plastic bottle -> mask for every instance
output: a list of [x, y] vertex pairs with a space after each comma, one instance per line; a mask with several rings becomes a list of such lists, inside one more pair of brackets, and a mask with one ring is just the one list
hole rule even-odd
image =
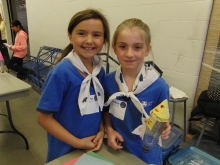
[[4, 59], [0, 51], [0, 72], [3, 73], [4, 73]]
[[160, 136], [165, 127], [166, 123], [167, 122], [156, 122], [154, 126], [151, 131], [147, 126], [146, 128], [142, 142], [142, 148], [143, 152], [147, 152], [155, 147], [157, 144]]
[[169, 111], [168, 102], [169, 101], [165, 100], [162, 102], [157, 106], [153, 109], [151, 110], [149, 119], [147, 120], [146, 125], [146, 129], [143, 136], [142, 141], [142, 150], [143, 152], [147, 152], [152, 149], [157, 145], [159, 138], [162, 132], [165, 128], [166, 124], [169, 120]]

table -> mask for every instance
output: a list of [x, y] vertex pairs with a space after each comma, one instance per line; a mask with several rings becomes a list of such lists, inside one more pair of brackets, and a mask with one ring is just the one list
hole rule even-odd
[[15, 99], [21, 97], [23, 97], [29, 95], [29, 91], [31, 87], [32, 86], [23, 81], [6, 72], [3, 73], [0, 73], [0, 102], [6, 102], [7, 111], [7, 115], [5, 114], [1, 114], [0, 112], [0, 115], [8, 117], [9, 122], [12, 129], [13, 130], [4, 130], [0, 131], [0, 133], [13, 133], [17, 134], [22, 137], [25, 142], [27, 151], [29, 148], [28, 142], [24, 135], [19, 132], [15, 127], [12, 120], [12, 116], [11, 114], [9, 100]]
[[[101, 156], [111, 161], [117, 165], [146, 165], [148, 164], [144, 162], [138, 158], [127, 151], [123, 150], [118, 150], [116, 151], [111, 148], [107, 146], [107, 139], [105, 138], [103, 142], [103, 144], [100, 150], [96, 152], [94, 152]], [[62, 164], [67, 162], [84, 153], [83, 150], [76, 150], [74, 151], [69, 153], [61, 157], [50, 162], [44, 165], [62, 165]]]
[[183, 102], [184, 104], [184, 132], [183, 139], [185, 143], [186, 137], [186, 100], [189, 98], [185, 97], [182, 97], [184, 98], [178, 98], [176, 99], [170, 98], [170, 102], [172, 102], [173, 103], [172, 116], [171, 126], [173, 127], [174, 122], [174, 118], [175, 112], [176, 103], [180, 103]]

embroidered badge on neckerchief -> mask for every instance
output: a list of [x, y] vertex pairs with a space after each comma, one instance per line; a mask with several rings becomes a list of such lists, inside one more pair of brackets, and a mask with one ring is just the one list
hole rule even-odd
[[91, 75], [84, 65], [79, 57], [75, 52], [71, 51], [64, 59], [69, 59], [74, 66], [84, 73], [88, 74], [87, 75], [83, 81], [80, 88], [80, 92], [78, 98], [78, 103], [80, 110], [81, 116], [83, 116], [89, 102], [90, 92], [90, 85], [92, 80], [98, 103], [98, 104], [99, 105], [101, 112], [103, 107], [104, 101], [104, 91], [101, 84], [100, 83], [98, 78], [96, 77], [99, 73], [102, 67], [102, 60], [99, 56], [95, 55], [93, 58], [93, 70]]

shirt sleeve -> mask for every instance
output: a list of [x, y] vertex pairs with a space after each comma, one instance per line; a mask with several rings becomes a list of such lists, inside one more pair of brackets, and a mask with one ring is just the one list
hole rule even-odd
[[27, 47], [27, 36], [24, 34], [18, 34], [18, 36], [16, 37], [18, 37], [16, 42], [15, 45], [14, 45], [10, 48], [14, 51], [18, 51], [25, 50]]
[[169, 103], [170, 94], [169, 91], [169, 87], [167, 83], [162, 79], [164, 83], [162, 84], [161, 85], [161, 90], [158, 104], [159, 104], [166, 99], [167, 99]]
[[61, 104], [63, 100], [63, 98], [65, 94], [65, 86], [62, 81], [61, 81], [57, 75], [57, 74], [50, 73], [47, 78], [44, 84], [39, 102], [37, 106], [37, 110], [45, 113], [47, 111], [53, 113], [59, 112]]
[[37, 107], [37, 111], [45, 114], [50, 114], [55, 113], [57, 112], [43, 110], [38, 108]]

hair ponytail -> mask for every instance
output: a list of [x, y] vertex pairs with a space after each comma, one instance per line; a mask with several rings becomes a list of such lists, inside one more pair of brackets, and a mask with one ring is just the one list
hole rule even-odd
[[55, 65], [58, 63], [65, 57], [73, 50], [73, 46], [74, 45], [70, 44], [68, 46], [63, 49], [65, 50], [62, 50], [62, 53], [60, 58], [56, 61]]

